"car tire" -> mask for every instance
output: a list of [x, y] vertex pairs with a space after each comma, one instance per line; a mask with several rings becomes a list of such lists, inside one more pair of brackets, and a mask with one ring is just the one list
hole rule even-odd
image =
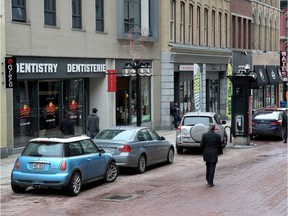
[[11, 189], [12, 189], [14, 193], [24, 193], [26, 191], [27, 187], [21, 187], [16, 185], [12, 183], [11, 184]]
[[185, 149], [181, 148], [176, 148], [177, 154], [183, 154], [183, 150]]
[[200, 123], [195, 125], [191, 128], [190, 133], [191, 138], [197, 142], [201, 142], [202, 136], [204, 133], [208, 132], [208, 130], [207, 126], [204, 125], [204, 124], [200, 124]]
[[172, 164], [174, 160], [174, 151], [172, 147], [171, 147], [168, 152], [167, 158], [167, 162], [168, 164]]
[[119, 171], [118, 167], [115, 162], [110, 162], [108, 165], [105, 177], [106, 182], [111, 183], [109, 182], [113, 182], [117, 179]]
[[224, 132], [224, 135], [222, 145], [223, 150], [226, 146], [228, 142], [228, 136], [226, 132]]
[[136, 169], [137, 173], [138, 173], [140, 174], [145, 172], [146, 168], [146, 158], [144, 154], [142, 154], [139, 158], [137, 167]]
[[80, 193], [82, 185], [82, 183], [81, 176], [79, 172], [75, 172], [72, 176], [67, 187], [67, 191], [70, 196], [76, 196]]

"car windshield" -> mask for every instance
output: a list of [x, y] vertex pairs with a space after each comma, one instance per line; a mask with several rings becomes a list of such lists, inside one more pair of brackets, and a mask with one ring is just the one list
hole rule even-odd
[[56, 143], [34, 142], [30, 142], [26, 147], [23, 152], [22, 155], [24, 156], [28, 156], [47, 157], [61, 157], [63, 152], [63, 147], [62, 149], [63, 144], [61, 143]]
[[259, 112], [254, 114], [254, 119], [257, 120], [259, 119], [264, 120], [278, 120], [279, 118], [279, 116], [280, 112], [278, 111], [267, 111], [263, 112]]
[[124, 140], [128, 140], [132, 139], [133, 136], [135, 132], [131, 130], [104, 130], [98, 134], [96, 138], [97, 139], [102, 139], [115, 140], [119, 140], [123, 141]]
[[211, 118], [207, 116], [208, 117], [204, 116], [186, 116], [183, 120], [183, 121], [182, 125], [187, 126], [194, 126], [194, 125], [199, 123], [203, 124], [207, 126], [211, 123], [212, 123], [212, 119]]

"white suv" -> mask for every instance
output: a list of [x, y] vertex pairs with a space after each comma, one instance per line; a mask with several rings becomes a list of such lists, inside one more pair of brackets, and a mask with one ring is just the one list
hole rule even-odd
[[213, 112], [187, 112], [183, 117], [177, 129], [176, 136], [176, 145], [177, 153], [179, 154], [183, 153], [183, 150], [192, 147], [200, 147], [200, 143], [202, 138], [203, 133], [208, 132], [208, 126], [212, 123], [216, 125], [215, 132], [219, 133], [222, 143], [223, 149], [227, 145], [228, 137], [226, 132], [224, 129], [223, 124], [226, 124], [226, 121], [221, 121], [219, 115]]

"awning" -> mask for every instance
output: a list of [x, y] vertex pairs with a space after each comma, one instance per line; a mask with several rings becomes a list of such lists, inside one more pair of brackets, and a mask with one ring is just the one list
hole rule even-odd
[[254, 67], [254, 71], [257, 77], [256, 79], [258, 86], [264, 86], [269, 85], [269, 81], [264, 65], [255, 65]]
[[276, 66], [266, 66], [266, 69], [269, 80], [270, 85], [273, 85], [278, 84], [283, 82], [283, 81], [279, 74], [279, 71], [278, 71]]

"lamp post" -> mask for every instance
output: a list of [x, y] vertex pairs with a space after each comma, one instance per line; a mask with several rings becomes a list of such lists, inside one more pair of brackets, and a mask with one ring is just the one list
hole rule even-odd
[[136, 92], [137, 96], [136, 100], [137, 106], [136, 111], [137, 109], [137, 126], [141, 126], [142, 118], [142, 113], [141, 94], [141, 77], [146, 76], [151, 76], [152, 74], [152, 68], [150, 64], [148, 63], [144, 63], [137, 60], [132, 63], [126, 63], [124, 68], [122, 70], [122, 74], [125, 76], [129, 76], [136, 77]]

